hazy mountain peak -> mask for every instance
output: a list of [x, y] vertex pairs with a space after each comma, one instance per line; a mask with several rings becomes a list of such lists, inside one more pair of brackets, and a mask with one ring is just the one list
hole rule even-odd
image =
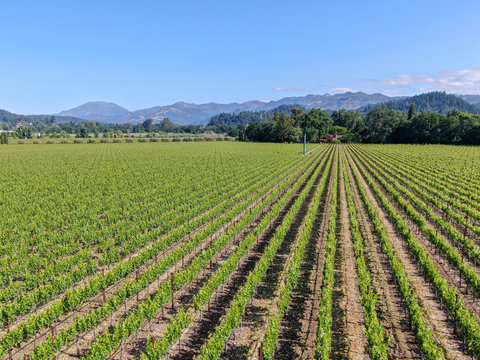
[[101, 121], [107, 121], [114, 118], [124, 115], [130, 112], [130, 111], [116, 104], [102, 101], [92, 101], [79, 106], [69, 110], [63, 111], [56, 115], [63, 116], [68, 116], [80, 118], [88, 120]]

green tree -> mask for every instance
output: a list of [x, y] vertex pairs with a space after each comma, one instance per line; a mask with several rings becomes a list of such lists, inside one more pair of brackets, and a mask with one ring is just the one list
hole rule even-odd
[[87, 138], [88, 136], [88, 132], [87, 130], [83, 125], [80, 129], [78, 134], [80, 138]]
[[22, 125], [15, 130], [15, 136], [18, 138], [23, 139], [28, 138], [32, 138], [32, 130], [31, 126], [28, 126]]
[[332, 124], [332, 120], [328, 114], [325, 110], [317, 109], [312, 109], [305, 115], [304, 120], [305, 124], [303, 126], [307, 126], [309, 130], [306, 138], [310, 141], [317, 142], [320, 138], [325, 137], [328, 133], [328, 131]]
[[413, 139], [412, 143], [428, 144], [435, 144], [440, 142], [439, 126], [441, 122], [441, 119], [445, 117], [441, 114], [430, 112], [423, 112], [423, 113], [413, 118], [411, 122], [410, 131], [411, 135]]
[[346, 127], [338, 126], [332, 126], [329, 131], [330, 134], [335, 135], [342, 135], [342, 136], [348, 133], [348, 129]]
[[342, 109], [337, 111], [333, 111], [332, 115], [333, 125], [337, 126], [341, 126], [347, 128], [348, 132], [359, 132], [363, 131], [365, 125], [360, 113], [352, 110]]
[[281, 113], [277, 121], [275, 122], [274, 135], [275, 140], [274, 141], [286, 143], [297, 142], [299, 141], [302, 133], [302, 130], [298, 127], [295, 126], [295, 120], [291, 117], [284, 113]]
[[290, 111], [290, 115], [294, 122], [294, 126], [298, 127], [302, 127], [305, 121], [305, 110], [299, 107], [294, 107], [289, 109]]
[[162, 131], [169, 132], [177, 128], [179, 126], [168, 119], [170, 118], [165, 118], [163, 119], [162, 119], [159, 125], [159, 129]]
[[365, 118], [365, 129], [363, 133], [365, 141], [371, 143], [388, 143], [394, 141], [394, 137], [391, 136], [396, 133], [397, 129], [407, 121], [407, 115], [400, 111], [388, 109], [385, 105], [379, 105], [368, 112]]
[[417, 115], [417, 111], [416, 108], [415, 103], [412, 103], [408, 112], [408, 118], [406, 119], [410, 120], [414, 119]]
[[475, 140], [477, 137], [477, 132], [479, 128], [480, 124], [480, 120], [478, 115], [473, 115], [468, 113], [462, 112], [458, 112], [456, 116], [459, 122], [458, 127], [457, 133], [458, 137], [458, 142], [461, 144], [475, 144]]
[[143, 128], [144, 126], [145, 131], [149, 133], [152, 132], [153, 128], [153, 119], [149, 119], [151, 118], [147, 119], [142, 123]]

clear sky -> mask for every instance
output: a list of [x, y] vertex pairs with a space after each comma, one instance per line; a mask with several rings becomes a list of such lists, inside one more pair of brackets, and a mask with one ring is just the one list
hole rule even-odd
[[480, 1], [387, 0], [377, 1], [249, 1], [168, 1], [117, 1], [104, 0], [98, 1], [0, 0], [0, 108], [23, 114], [56, 113], [90, 101], [100, 100], [113, 102], [132, 110], [182, 101], [200, 103], [263, 100], [293, 96], [351, 91], [380, 92], [387, 94], [412, 94], [434, 89], [455, 93], [480, 94]]

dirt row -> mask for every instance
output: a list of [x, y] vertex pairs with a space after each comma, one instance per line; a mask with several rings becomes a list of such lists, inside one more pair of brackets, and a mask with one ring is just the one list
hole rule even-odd
[[[154, 321], [152, 327], [146, 326], [134, 336], [126, 340], [122, 355], [122, 350], [117, 351], [111, 358], [135, 358], [139, 353], [145, 349], [148, 336], [155, 338], [161, 337], [169, 323], [180, 307], [187, 308], [192, 305], [193, 297], [200, 290], [203, 285], [220, 266], [225, 262], [235, 249], [236, 245], [248, 235], [262, 219], [265, 214], [269, 212], [271, 208], [281, 197], [283, 193], [265, 208], [263, 212], [246, 227], [234, 240], [225, 251], [222, 252], [212, 263], [212, 267], [204, 269], [194, 282], [185, 287], [184, 291], [177, 295], [178, 300], [177, 302], [180, 306], [173, 309], [169, 306], [164, 306], [161, 310], [160, 314]], [[255, 246], [260, 247], [267, 233], [272, 232], [282, 215], [278, 215], [267, 228], [259, 237], [259, 241]], [[221, 289], [214, 294], [216, 300], [220, 294], [225, 291], [226, 284]], [[180, 341], [180, 345], [176, 345], [179, 351], [185, 341]], [[297, 181], [298, 177], [289, 185], [288, 189]], [[210, 311], [212, 311], [213, 305], [213, 300], [210, 306]], [[291, 206], [292, 200], [286, 206]], [[170, 357], [174, 356], [174, 349]], [[284, 213], [285, 209], [281, 212]]]
[[[289, 177], [287, 176], [272, 188], [264, 195], [252, 204], [232, 221], [228, 224], [219, 229], [210, 237], [210, 241], [205, 241], [187, 255], [184, 259], [179, 261], [174, 266], [158, 279], [156, 285], [152, 289], [148, 288], [139, 293], [139, 301], [132, 297], [122, 311], [121, 309], [114, 314], [113, 318], [113, 323], [121, 320], [137, 307], [139, 303], [154, 293], [158, 285], [168, 280], [169, 275], [171, 271], [175, 272], [184, 264], [186, 268], [195, 257], [199, 255], [209, 244], [220, 236], [231, 226], [245, 216], [255, 206], [263, 199], [265, 198], [286, 180]], [[211, 272], [218, 268], [220, 258], [226, 258], [234, 249], [235, 245], [240, 241], [240, 237], [236, 236], [232, 245], [232, 243], [225, 247], [224, 251], [216, 255], [212, 260]], [[95, 339], [95, 331], [91, 331], [82, 335], [82, 341], [79, 346], [81, 354], [86, 353]], [[136, 354], [137, 350], [128, 345], [123, 347], [122, 355], [126, 353]], [[288, 185], [284, 192], [288, 190], [307, 169], [305, 169]], [[105, 331], [110, 327], [108, 320], [106, 320], [98, 327]], [[184, 288], [177, 292], [178, 297], [183, 296], [188, 290], [188, 283]], [[193, 283], [195, 288], [199, 290], [202, 281], [198, 280]], [[75, 346], [71, 345], [68, 349], [71, 351], [76, 348], [76, 343]], [[138, 332], [133, 338], [138, 342]], [[160, 310], [164, 314], [166, 305]], [[209, 278], [204, 276], [204, 281]], [[129, 340], [132, 341], [132, 339], [127, 339], [127, 345]], [[144, 340], [146, 344], [146, 336]], [[190, 297], [193, 298], [193, 293]], [[279, 199], [280, 195], [275, 201]]]
[[[76, 356], [77, 352], [83, 354], [95, 338], [97, 334], [103, 331], [116, 321], [122, 318], [137, 306], [137, 304], [147, 298], [155, 289], [161, 281], [167, 281], [168, 271], [158, 281], [145, 289], [138, 296], [138, 302], [136, 296], [129, 299], [111, 318], [107, 319], [101, 324], [87, 333], [80, 334], [72, 346], [62, 351], [63, 356]], [[74, 319], [75, 315], [85, 314], [95, 309], [103, 303], [103, 294], [99, 294], [94, 297], [80, 310], [75, 311], [60, 318], [55, 331], [58, 331], [69, 326]], [[138, 269], [140, 274], [155, 264], [156, 260], [160, 260], [180, 246], [192, 236], [202, 231], [208, 224], [207, 222], [177, 242], [165, 249], [159, 257], [148, 262]], [[288, 172], [287, 175], [264, 195], [258, 199], [232, 221], [227, 224], [217, 231], [211, 238], [212, 241], [219, 236], [229, 227], [241, 218], [263, 198], [269, 195], [276, 187], [281, 185], [290, 175]], [[15, 354], [20, 357], [32, 351], [41, 342], [42, 338], [51, 333], [51, 329], [46, 329], [38, 333], [36, 337], [33, 341], [29, 341], [28, 345]], [[200, 245], [191, 253], [172, 267], [175, 270], [181, 267], [183, 262], [187, 267], [195, 255], [200, 253], [209, 243], [205, 242]], [[133, 280], [136, 275], [135, 271], [123, 279], [110, 287], [105, 292], [105, 298], [114, 295], [126, 280]], [[243, 201], [246, 201], [252, 196], [250, 196]]]
[[[45, 310], [52, 304], [62, 298], [68, 290], [79, 288], [83, 286], [91, 279], [99, 275], [103, 272], [108, 272], [113, 267], [118, 264], [124, 263], [142, 251], [143, 251], [154, 245], [156, 241], [163, 239], [168, 235], [168, 231], [134, 252], [129, 254], [117, 262], [102, 267], [95, 273], [86, 277], [71, 287], [66, 291], [56, 296], [46, 303], [36, 308], [28, 314], [20, 316], [14, 321], [16, 322], [10, 324], [10, 329], [14, 330], [20, 323], [24, 321], [33, 314], [37, 315], [41, 313]], [[220, 202], [211, 208], [186, 221], [190, 222], [194, 221], [203, 216], [213, 211], [224, 203], [227, 199]], [[211, 221], [213, 221], [221, 215], [219, 215], [204, 224], [203, 224], [191, 232], [188, 236], [191, 236], [202, 231]], [[288, 168], [283, 171], [279, 176], [283, 174], [288, 174], [292, 172], [294, 168], [298, 168], [300, 165], [297, 161]], [[109, 287], [108, 291], [124, 282], [128, 278], [124, 278]], [[104, 295], [98, 294], [86, 300], [88, 302], [100, 299]], [[182, 242], [183, 238], [175, 244], [173, 244], [163, 251], [162, 254], [170, 250], [170, 248]], [[3, 336], [7, 331], [5, 328], [0, 331], [0, 336]], [[184, 223], [169, 231], [175, 231], [186, 223]], [[154, 260], [144, 265], [149, 267]], [[133, 273], [130, 278], [135, 275]]]
[[[328, 161], [342, 157], [351, 186], [361, 233], [365, 243], [365, 259], [371, 275], [373, 289], [378, 296], [377, 307], [379, 318], [390, 341], [389, 357], [393, 359], [419, 359], [423, 358], [408, 317], [406, 307], [397, 288], [394, 276], [360, 194], [352, 172], [358, 175], [370, 201], [374, 206], [397, 256], [415, 290], [416, 298], [423, 310], [424, 317], [433, 334], [435, 343], [444, 349], [447, 359], [471, 359], [461, 334], [456, 331], [455, 323], [399, 233], [391, 219], [360, 170], [365, 171], [403, 218], [450, 285], [457, 287], [470, 310], [480, 313], [480, 301], [476, 301], [464, 281], [460, 282], [459, 272], [450, 265], [381, 185], [360, 162], [353, 161], [361, 158], [371, 165], [372, 158], [362, 153], [344, 146], [335, 148], [337, 155]], [[173, 309], [170, 303], [162, 307], [154, 320], [146, 324], [135, 334], [124, 341], [120, 349], [108, 358], [115, 359], [138, 359], [146, 347], [148, 336], [159, 338], [180, 308], [191, 309], [195, 316], [194, 321], [183, 332], [180, 340], [171, 349], [168, 359], [193, 359], [218, 325], [222, 317], [228, 310], [230, 303], [261, 257], [285, 215], [307, 182], [307, 178], [278, 215], [261, 235], [226, 282], [213, 295], [201, 314], [192, 309], [193, 298], [206, 282], [234, 251], [239, 242], [249, 234], [279, 198], [275, 199], [213, 258], [211, 266], [204, 269], [194, 280], [175, 293]], [[325, 247], [331, 195], [331, 176], [330, 172], [301, 266], [298, 282], [292, 293], [291, 304], [281, 323], [278, 347], [275, 352], [275, 359], [312, 359], [315, 354], [315, 342], [325, 256]], [[340, 167], [337, 219], [337, 250], [335, 260], [335, 280], [333, 296], [332, 359], [366, 359], [367, 340], [363, 330], [365, 321], [361, 303], [345, 188], [344, 174]], [[267, 315], [274, 310], [283, 276], [295, 249], [301, 227], [315, 189], [322, 174], [321, 170], [310, 192], [293, 222], [246, 311], [241, 324], [229, 337], [220, 359], [258, 359], [258, 345], [265, 330]], [[171, 272], [188, 265], [211, 242], [205, 241], [158, 279], [135, 296], [126, 301], [115, 314], [90, 331], [82, 334], [58, 355], [57, 359], [72, 359], [85, 354], [98, 334], [109, 330], [111, 325], [120, 321], [153, 293], [160, 283], [167, 281]], [[226, 229], [247, 214], [248, 208], [232, 222], [218, 230], [211, 240], [218, 238]], [[316, 155], [318, 160], [304, 171], [314, 171], [320, 164], [319, 157], [328, 156], [329, 151]], [[102, 304], [101, 293], [89, 311]], [[436, 229], [430, 218], [426, 224]], [[464, 261], [473, 267], [473, 263], [466, 257]], [[14, 358], [22, 357], [30, 351], [25, 351]], [[291, 188], [299, 176], [286, 187]]]
[[[425, 203], [432, 210], [436, 216], [441, 217], [444, 221], [448, 221], [455, 229], [459, 234], [464, 236], [478, 245], [480, 244], [480, 237], [470, 229], [459, 223], [432, 203], [428, 201], [425, 195], [427, 192], [430, 196], [434, 197], [444, 205], [449, 207], [464, 218], [472, 220], [467, 214], [447, 203], [443, 200], [438, 198], [427, 190], [422, 187], [417, 185], [423, 192], [417, 192], [407, 184], [408, 179], [392, 166], [392, 167], [387, 169], [397, 176], [394, 176], [395, 180], [414, 194], [419, 199]], [[381, 167], [386, 165], [378, 162], [378, 159], [372, 159], [372, 155], [361, 152], [362, 157], [369, 160], [369, 162], [373, 162]], [[436, 225], [435, 228], [446, 237], [450, 235], [443, 229]], [[412, 203], [416, 210], [425, 215], [423, 216], [429, 217], [429, 214], [424, 214], [422, 210]]]
[[350, 227], [350, 218], [348, 209], [343, 171], [340, 170], [339, 193], [339, 214], [337, 217], [337, 227], [338, 249], [336, 256], [336, 270], [335, 275], [334, 302], [334, 319], [333, 347], [334, 351], [332, 355], [332, 359], [342, 359], [346, 358], [359, 360], [364, 359], [369, 356], [365, 352], [367, 341], [363, 332], [363, 328], [365, 323], [358, 282], [354, 252]]
[[[414, 333], [410, 326], [405, 306], [396, 286], [394, 277], [359, 193], [352, 175], [352, 169], [359, 175], [370, 200], [374, 205], [398, 257], [402, 263], [410, 280], [416, 289], [417, 299], [424, 310], [424, 315], [438, 345], [442, 347], [448, 359], [466, 359], [470, 356], [460, 335], [456, 334], [454, 323], [429, 282], [425, 279], [424, 275], [384, 209], [352, 160], [353, 153], [347, 150], [345, 157], [353, 167], [346, 169], [351, 183], [361, 231], [365, 241], [365, 256], [372, 275], [373, 286], [378, 296], [377, 306], [380, 320], [390, 340], [390, 357], [397, 359], [418, 359], [422, 358]], [[322, 197], [321, 208], [317, 217], [312, 238], [307, 247], [298, 284], [294, 291], [290, 308], [282, 322], [278, 348], [275, 352], [275, 359], [311, 359], [315, 353], [316, 321], [321, 295], [326, 227], [331, 189]], [[363, 330], [364, 322], [350, 231], [343, 176], [340, 175], [339, 210], [337, 228], [338, 246], [335, 264], [336, 269], [334, 294], [332, 359], [344, 358], [361, 359], [369, 358], [364, 351], [367, 343]], [[252, 350], [264, 328], [264, 320], [276, 301], [281, 275], [293, 250], [298, 227], [304, 214], [299, 214], [274, 260], [270, 266], [266, 276], [248, 308], [240, 326], [228, 340], [221, 359], [257, 359], [258, 355]], [[262, 254], [274, 229], [271, 234], [264, 234], [231, 278], [211, 299], [210, 310], [185, 331], [180, 341], [174, 347], [169, 359], [193, 359], [199, 352], [200, 348], [217, 325], [235, 294]], [[136, 358], [144, 347], [148, 331], [144, 331], [124, 354], [122, 358]], [[433, 250], [427, 239], [419, 233], [419, 239], [439, 265], [445, 265], [445, 260]], [[458, 285], [454, 272], [445, 272], [452, 279], [452, 285]], [[198, 285], [205, 281], [208, 275], [203, 278], [199, 277]], [[184, 297], [190, 300], [194, 293], [190, 292]], [[166, 314], [163, 328], [171, 317]], [[409, 226], [414, 232], [416, 227], [409, 221]], [[465, 296], [468, 300], [467, 288], [463, 285]], [[278, 217], [276, 226], [282, 220]], [[387, 197], [393, 205], [393, 199]]]
[[[323, 267], [325, 258], [324, 254], [328, 216], [330, 209], [331, 185], [327, 189], [323, 194], [308, 244], [305, 249], [305, 254], [300, 267], [300, 271], [297, 285], [292, 292], [291, 306], [282, 320], [279, 338], [279, 344], [274, 355], [279, 359], [306, 358], [305, 356], [308, 350], [312, 350], [310, 358], [312, 357], [314, 352], [317, 323], [317, 311], [319, 307], [321, 295], [321, 288], [323, 277]], [[331, 184], [331, 174], [327, 182]]]
[[[379, 187], [387, 197], [400, 215], [401, 215], [415, 234], [417, 239], [427, 251], [431, 259], [435, 262], [437, 267], [441, 273], [447, 280], [452, 287], [456, 287], [458, 289], [462, 296], [468, 309], [475, 315], [478, 321], [480, 321], [480, 303], [479, 294], [476, 294], [474, 290], [467, 286], [466, 282], [462, 281], [460, 271], [450, 263], [448, 261], [441, 251], [435, 247], [435, 245], [430, 242], [426, 234], [419, 230], [417, 226], [391, 197], [387, 193], [380, 185], [378, 182], [376, 182]], [[470, 266], [480, 278], [480, 267], [468, 257], [464, 256], [463, 259], [464, 263]], [[462, 253], [462, 248], [458, 246], [458, 244], [450, 239], [446, 234], [443, 234], [445, 238], [453, 248], [457, 250], [457, 252]], [[440, 234], [442, 233], [438, 227], [426, 216], [427, 225], [435, 230]], [[405, 201], [407, 201], [406, 197], [402, 196]]]
[[[317, 178], [310, 192], [298, 212], [283, 241], [272, 262], [270, 263], [264, 278], [258, 287], [256, 293], [252, 298], [250, 305], [247, 308], [241, 325], [235, 329], [234, 334], [227, 343], [223, 352], [220, 358], [237, 359], [253, 358], [258, 355], [261, 340], [268, 324], [267, 316], [276, 310], [276, 302], [280, 294], [281, 285], [285, 274], [288, 269], [291, 260], [295, 249], [300, 238], [300, 234], [303, 228], [303, 221], [308, 211], [312, 211], [311, 206], [315, 190], [323, 174], [321, 173]], [[328, 182], [331, 175], [331, 169], [327, 179]], [[326, 188], [328, 192], [329, 187], [327, 182]]]
[[[169, 355], [169, 359], [192, 359], [199, 354], [201, 347], [207, 340], [209, 335], [213, 332], [220, 321], [222, 316], [228, 311], [228, 305], [233, 299], [238, 290], [245, 282], [249, 274], [254, 268], [275, 233], [276, 229], [281, 223], [284, 216], [292, 206], [298, 195], [303, 189], [308, 181], [306, 178], [303, 183], [292, 197], [287, 205], [275, 219], [273, 223], [254, 246], [240, 262], [237, 268], [231, 275], [225, 284], [215, 292], [210, 301], [209, 310], [204, 313], [202, 317], [197, 317], [190, 327], [184, 331], [180, 340], [172, 349]], [[235, 335], [235, 339], [240, 338]]]
[[[392, 156], [391, 154], [382, 154], [382, 158], [388, 163], [391, 160], [394, 167], [397, 162], [408, 168], [414, 172], [420, 174], [424, 173], [429, 169], [423, 169], [417, 165], [416, 163], [414, 167], [413, 164], [409, 163], [404, 159]], [[447, 190], [460, 195], [464, 196], [458, 190], [455, 185], [448, 181], [444, 184], [438, 183], [437, 184], [443, 187]], [[470, 199], [475, 206], [467, 205], [474, 210], [478, 210], [479, 203], [474, 199]], [[480, 224], [480, 220], [470, 219], [474, 225], [479, 226]], [[459, 178], [455, 178], [455, 182], [458, 182]], [[448, 197], [451, 195], [444, 194]], [[441, 180], [442, 183], [446, 180]]]
[[[408, 247], [396, 230], [394, 225], [386, 212], [383, 208], [364, 178], [361, 176], [363, 185], [366, 189], [368, 195], [378, 212], [383, 225], [394, 248], [396, 256], [398, 257], [407, 273], [410, 280], [416, 290], [417, 301], [420, 303], [424, 311], [424, 315], [433, 333], [435, 342], [444, 349], [448, 358], [455, 359], [465, 359], [470, 358], [461, 337], [456, 334], [454, 323], [438, 297], [437, 297], [432, 285], [425, 278], [423, 272], [419, 267]], [[357, 173], [362, 174], [352, 160], [352, 165]], [[409, 226], [412, 231], [414, 228], [410, 222]], [[394, 202], [389, 198], [390, 203], [394, 206]], [[351, 151], [348, 156], [352, 156]], [[400, 212], [397, 206], [396, 210]], [[376, 185], [380, 187], [378, 183]]]

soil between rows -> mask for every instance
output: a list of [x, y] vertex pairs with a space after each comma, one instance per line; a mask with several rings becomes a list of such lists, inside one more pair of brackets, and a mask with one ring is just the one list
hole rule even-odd
[[[464, 345], [463, 340], [460, 336], [455, 334], [455, 328], [454, 323], [436, 295], [432, 285], [426, 281], [414, 258], [407, 245], [397, 232], [387, 213], [383, 208], [358, 169], [356, 171], [360, 174], [362, 182], [372, 203], [378, 212], [383, 225], [395, 250], [396, 255], [402, 263], [405, 270], [413, 286], [415, 287], [417, 299], [424, 310], [424, 316], [432, 330], [436, 343], [444, 349], [448, 358], [461, 359], [468, 359], [470, 357]], [[391, 199], [387, 197], [392, 205], [396, 204]], [[356, 170], [357, 167], [352, 160], [352, 164]], [[398, 213], [401, 209], [396, 208]], [[379, 188], [382, 186], [376, 183]]]
[[[254, 268], [273, 236], [277, 227], [281, 224], [282, 219], [291, 207], [299, 194], [303, 189], [308, 181], [308, 177], [291, 198], [280, 214], [275, 220], [273, 224], [249, 252], [246, 257], [242, 259], [237, 268], [226, 283], [214, 296], [210, 302], [210, 311], [204, 312], [202, 318], [196, 320], [189, 328], [185, 330], [179, 343], [172, 350], [169, 355], [170, 360], [192, 359], [199, 354], [201, 346], [207, 341], [208, 337], [219, 323], [221, 318], [228, 309], [228, 305], [233, 299], [236, 293], [245, 282], [249, 274]], [[318, 162], [312, 171], [312, 174], [320, 164]]]

